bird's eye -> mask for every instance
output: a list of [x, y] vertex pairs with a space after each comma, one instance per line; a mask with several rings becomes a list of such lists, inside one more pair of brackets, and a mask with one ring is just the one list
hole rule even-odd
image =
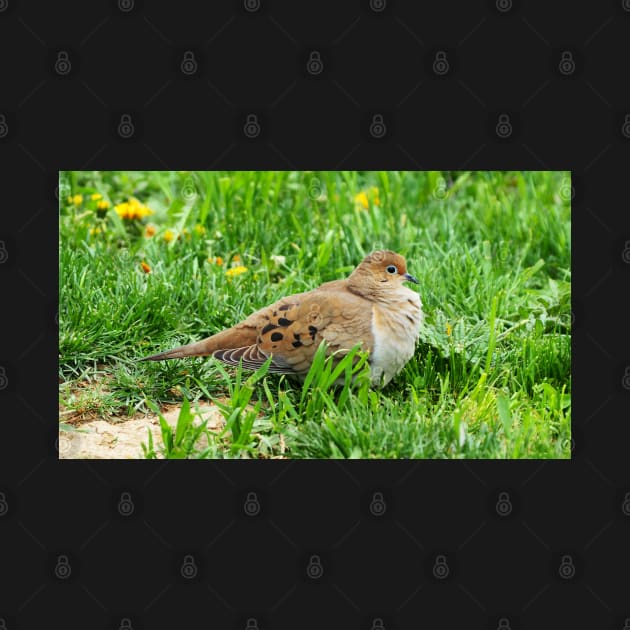
[[386, 269], [387, 273], [392, 274], [397, 273], [397, 267], [393, 265], [389, 265]]

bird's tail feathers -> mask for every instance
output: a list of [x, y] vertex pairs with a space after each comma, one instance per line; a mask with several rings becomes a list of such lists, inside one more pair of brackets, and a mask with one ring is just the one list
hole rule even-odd
[[206, 356], [212, 354], [214, 348], [212, 348], [207, 339], [204, 340], [177, 347], [173, 349], [139, 359], [139, 361], [157, 361], [169, 359], [175, 359], [194, 356]]

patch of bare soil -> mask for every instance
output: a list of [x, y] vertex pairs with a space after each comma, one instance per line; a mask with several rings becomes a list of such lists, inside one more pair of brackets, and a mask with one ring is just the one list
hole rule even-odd
[[[161, 434], [158, 415], [152, 414], [114, 423], [102, 419], [90, 420], [81, 423], [76, 431], [59, 431], [59, 459], [143, 459], [141, 443], [148, 444], [148, 431], [152, 433], [154, 446], [161, 445]], [[193, 424], [198, 424], [207, 419], [207, 430], [220, 431], [226, 423], [217, 406], [206, 403], [202, 403], [192, 409], [197, 414]], [[173, 405], [162, 410], [162, 414], [171, 427], [176, 427], [180, 406]], [[207, 446], [207, 437], [203, 434], [196, 445], [200, 450]]]

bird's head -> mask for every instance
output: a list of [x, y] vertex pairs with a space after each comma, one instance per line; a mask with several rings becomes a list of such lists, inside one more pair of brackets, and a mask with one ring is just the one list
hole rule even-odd
[[407, 272], [406, 262], [404, 257], [392, 251], [386, 250], [377, 250], [367, 255], [350, 276], [348, 280], [348, 286], [350, 290], [366, 297], [380, 298], [399, 290], [403, 282], [408, 281], [418, 284], [418, 280]]

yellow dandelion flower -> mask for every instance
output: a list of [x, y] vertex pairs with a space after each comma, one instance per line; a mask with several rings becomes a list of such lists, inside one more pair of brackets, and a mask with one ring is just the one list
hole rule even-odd
[[368, 209], [369, 203], [368, 198], [366, 193], [362, 191], [362, 192], [358, 193], [354, 198], [355, 203], [358, 209], [359, 208]]
[[145, 231], [145, 236], [148, 237], [152, 237], [156, 232], [156, 228], [154, 225], [150, 224], [146, 226]]
[[98, 200], [102, 199], [102, 195], [99, 193], [93, 193], [90, 198], [94, 201], [98, 201]]
[[237, 266], [226, 270], [226, 276], [231, 277], [235, 276], [240, 275], [247, 272], [248, 270], [247, 268], [241, 265], [242, 266]]
[[163, 237], [166, 242], [170, 242], [175, 238], [175, 234], [172, 230], [168, 229], [164, 232]]
[[143, 204], [133, 197], [129, 201], [116, 205], [114, 208], [118, 215], [123, 219], [131, 220], [144, 218], [145, 217], [154, 214], [153, 210]]
[[370, 190], [370, 196], [372, 200], [372, 201], [375, 205], [380, 206], [379, 190], [378, 187], [371, 187]]
[[77, 194], [72, 197], [71, 198], [73, 204], [77, 206], [81, 204], [83, 201], [83, 195], [79, 194]]
[[372, 186], [366, 191], [361, 191], [354, 197], [355, 205], [357, 209], [362, 209], [367, 210], [370, 204], [380, 206], [379, 188]]
[[194, 232], [199, 236], [200, 236], [206, 233], [206, 229], [203, 225], [199, 224], [196, 224], [194, 228]]
[[93, 236], [101, 233], [102, 231], [100, 227], [90, 228], [89, 233], [92, 237]]
[[235, 254], [232, 259], [232, 262], [239, 263], [241, 260], [241, 258], [239, 254]]
[[129, 213], [130, 209], [129, 203], [124, 202], [114, 206], [115, 211], [121, 219], [126, 219], [131, 217]]
[[137, 207], [136, 212], [136, 214], [138, 218], [143, 218], [154, 214], [154, 211], [147, 206], [141, 204]]
[[109, 208], [110, 206], [110, 202], [106, 200], [99, 200], [97, 204], [97, 209], [101, 210], [105, 210]]
[[448, 324], [447, 322], [446, 327], [446, 335], [450, 337], [452, 333], [452, 327], [449, 322]]
[[151, 269], [149, 265], [144, 261], [141, 262], [141, 267], [144, 272], [148, 274], [149, 273], [151, 273]]
[[129, 201], [130, 214], [132, 219], [143, 218], [152, 214], [154, 212], [135, 198], [131, 198]]

